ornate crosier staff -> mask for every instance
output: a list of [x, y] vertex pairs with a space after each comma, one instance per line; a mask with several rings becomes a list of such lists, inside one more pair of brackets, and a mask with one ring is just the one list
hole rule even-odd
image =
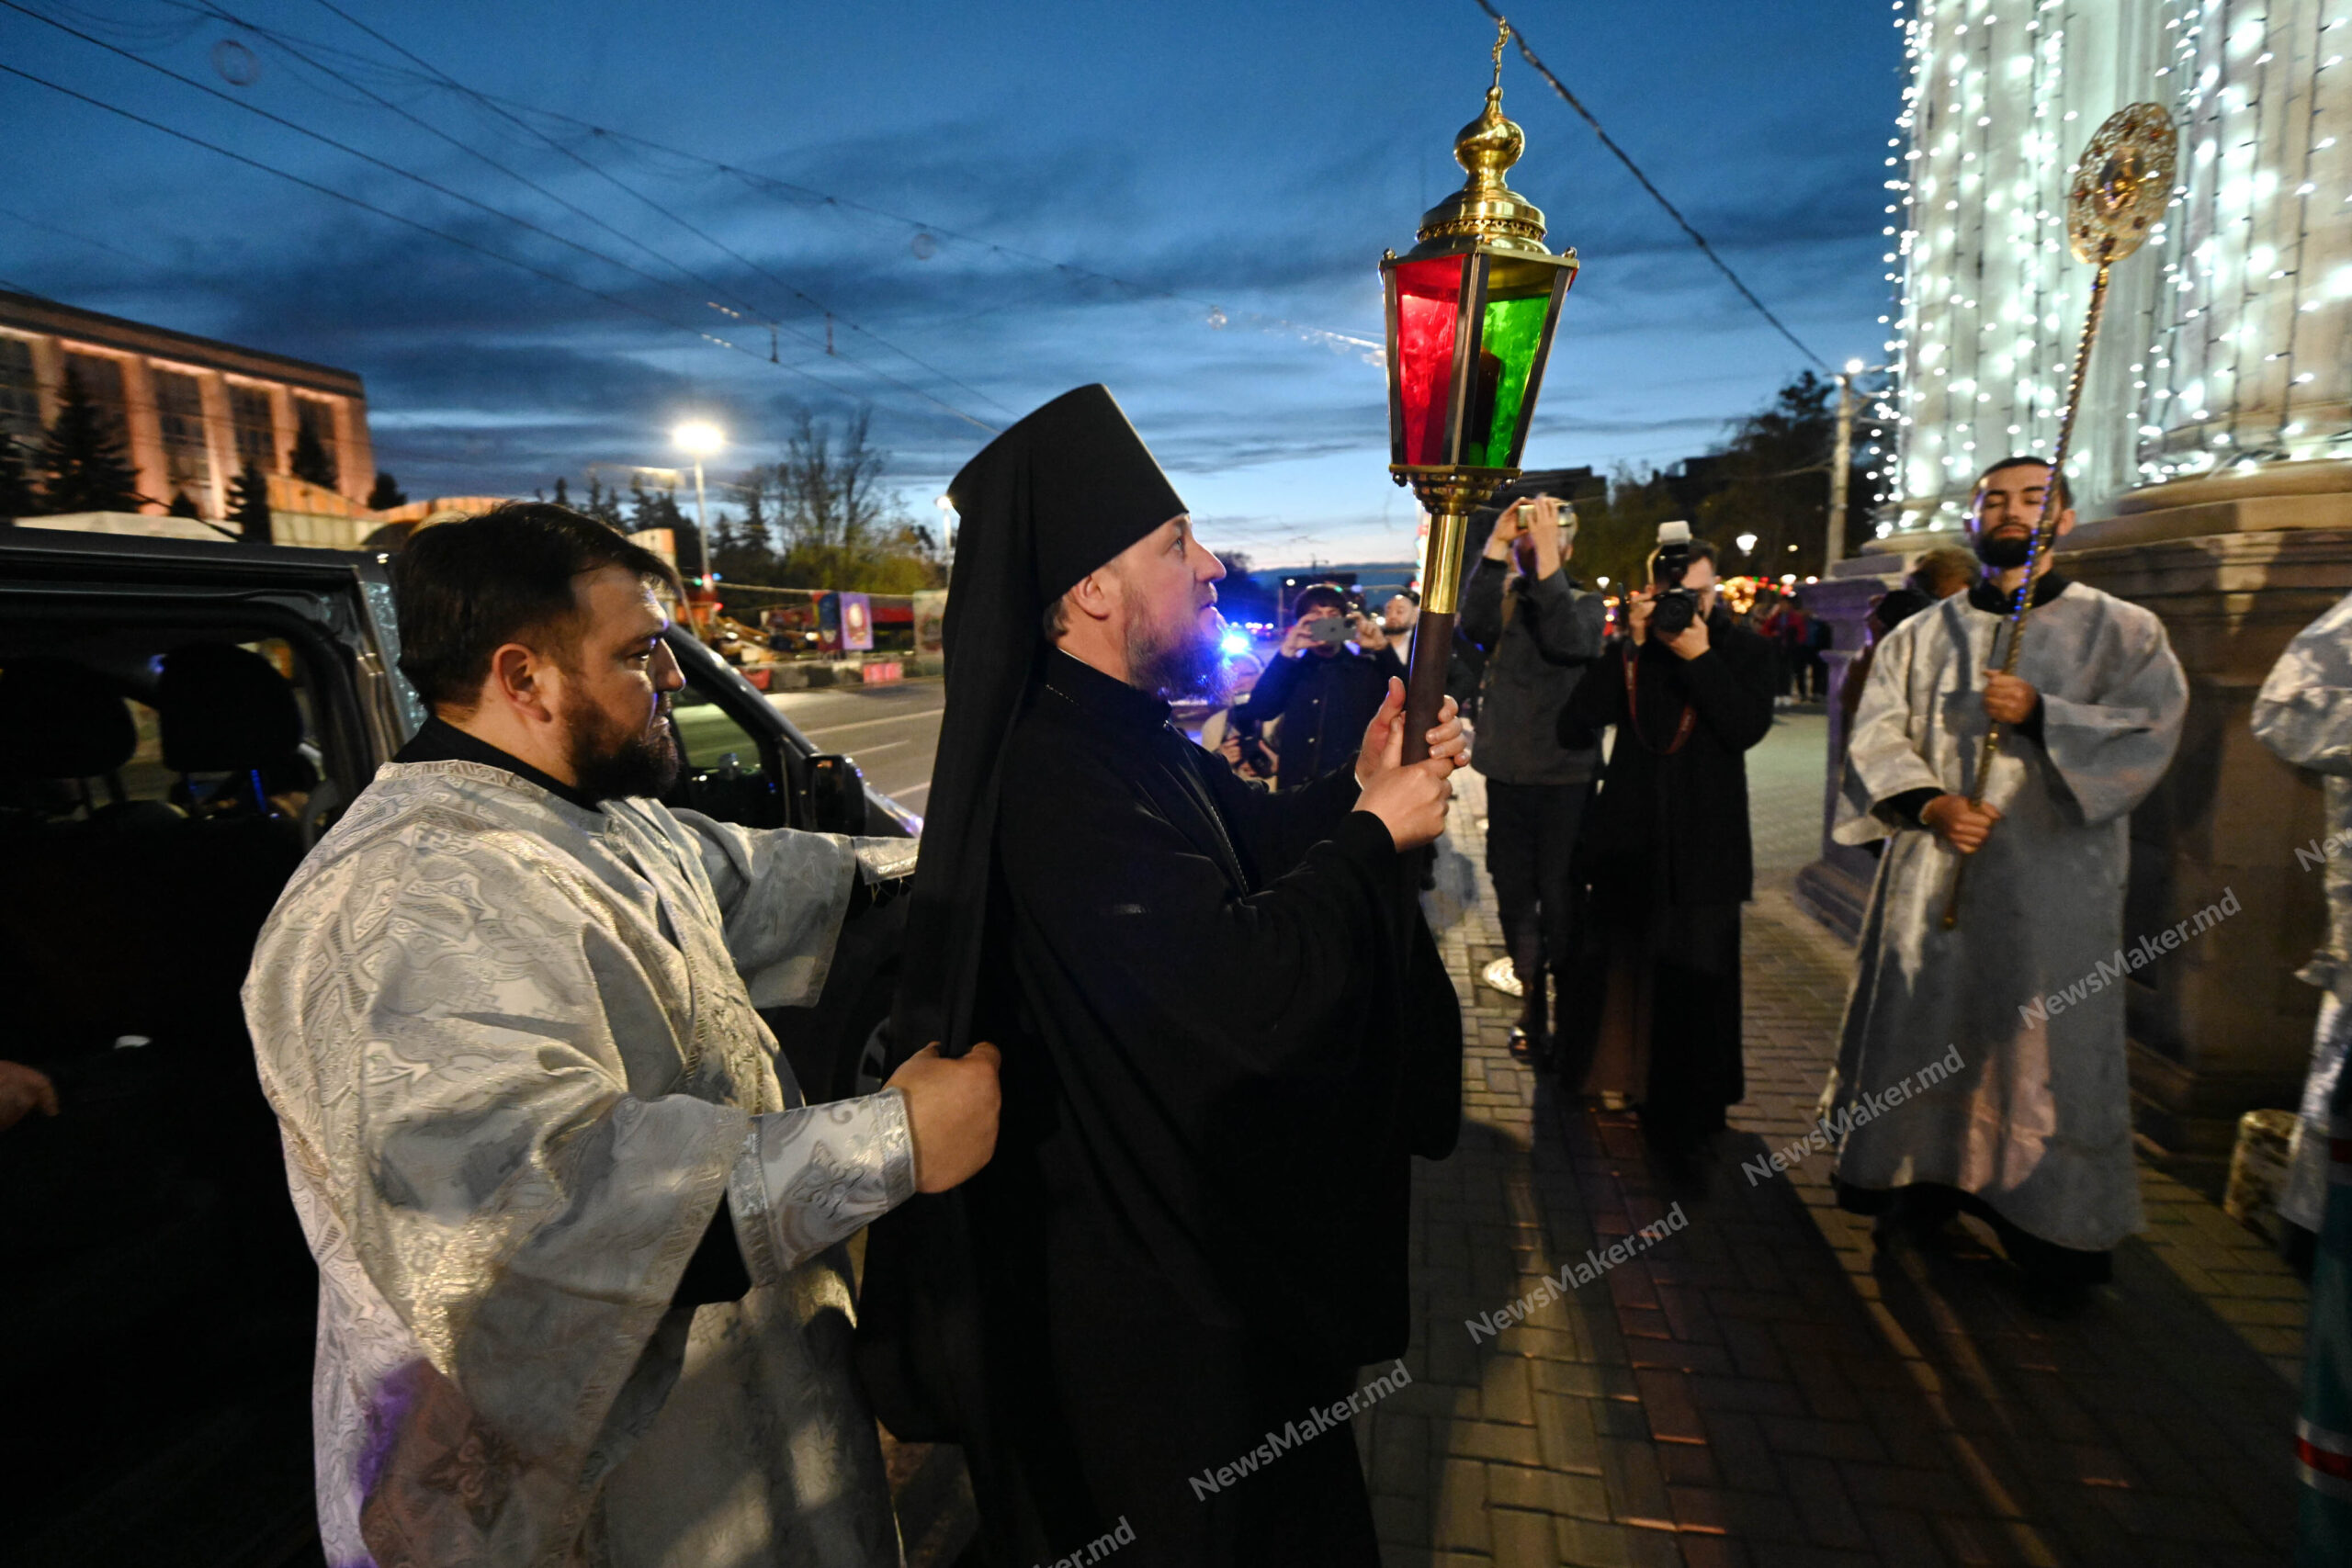
[[[2074, 364], [2041, 510], [2006, 625], [2007, 636], [1999, 672], [2011, 676], [2018, 665], [2040, 559], [2053, 539], [2073, 434], [2113, 265], [2138, 250], [2171, 198], [2177, 137], [2165, 107], [2143, 102], [2119, 111], [2104, 122], [2083, 152], [2069, 191], [2067, 216], [2071, 252], [2076, 260], [2096, 265], [2087, 311]], [[2002, 732], [2001, 724], [1991, 722], [1983, 739], [1969, 800], [1972, 810], [1982, 808]], [[1963, 856], [1956, 869], [1940, 925], [1947, 931], [1957, 926], [1963, 884], [1972, 856]]]

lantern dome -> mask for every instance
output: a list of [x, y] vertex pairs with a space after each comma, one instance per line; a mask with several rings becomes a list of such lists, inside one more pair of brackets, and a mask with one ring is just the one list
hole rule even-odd
[[1457, 134], [1453, 156], [1469, 176], [1464, 186], [1424, 214], [1416, 236], [1421, 243], [1412, 254], [1416, 257], [1442, 254], [1481, 243], [1495, 248], [1548, 254], [1543, 243], [1546, 221], [1541, 209], [1508, 187], [1504, 175], [1521, 157], [1525, 143], [1521, 128], [1502, 114], [1499, 73], [1505, 31], [1495, 46], [1495, 79], [1487, 95], [1483, 112]]

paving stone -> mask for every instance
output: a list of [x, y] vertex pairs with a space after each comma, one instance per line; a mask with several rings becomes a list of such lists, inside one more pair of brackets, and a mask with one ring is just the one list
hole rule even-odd
[[1495, 1562], [1500, 1564], [1545, 1563], [1556, 1536], [1552, 1514], [1500, 1506], [1491, 1509], [1488, 1519]]
[[1673, 1532], [1643, 1530], [1592, 1520], [1561, 1517], [1554, 1519], [1557, 1562], [1571, 1568], [1680, 1568], [1683, 1561]]
[[1474, 1459], [1446, 1459], [1438, 1469], [1438, 1490], [1432, 1509], [1432, 1544], [1441, 1548], [1487, 1551], [1490, 1540], [1487, 1517], [1485, 1465]]
[[1610, 1517], [1605, 1485], [1597, 1475], [1575, 1474], [1549, 1469], [1491, 1463], [1487, 1469], [1487, 1498], [1492, 1506], [1532, 1509], [1555, 1514], [1604, 1520]]

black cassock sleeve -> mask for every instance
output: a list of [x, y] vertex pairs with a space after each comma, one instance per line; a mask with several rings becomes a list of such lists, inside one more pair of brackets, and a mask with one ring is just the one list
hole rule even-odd
[[1095, 755], [1062, 758], [1063, 779], [1021, 787], [1026, 759], [1010, 759], [999, 838], [1005, 882], [1022, 921], [1068, 963], [1068, 976], [1132, 1042], [1137, 1066], [1152, 1070], [1160, 1057], [1185, 1086], [1217, 1069], [1256, 1076], [1295, 1066], [1305, 1070], [1343, 1066], [1351, 1048], [1328, 1026], [1361, 1008], [1373, 976], [1365, 967], [1392, 935], [1396, 853], [1385, 826], [1369, 813], [1332, 812], [1324, 780], [1304, 791], [1296, 811], [1279, 795], [1268, 796], [1254, 836], [1276, 843], [1311, 832], [1306, 818], [1329, 812], [1338, 818], [1259, 892], [1239, 897], [1198, 835], [1212, 823], [1177, 825]]
[[1361, 796], [1352, 761], [1302, 788], [1278, 793], [1259, 783], [1241, 778], [1215, 755], [1204, 752], [1207, 764], [1197, 769], [1259, 880], [1268, 881], [1292, 871], [1313, 845], [1330, 837]]

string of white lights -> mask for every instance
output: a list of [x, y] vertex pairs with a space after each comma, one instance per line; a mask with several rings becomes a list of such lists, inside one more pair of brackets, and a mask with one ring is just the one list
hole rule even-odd
[[2275, 462], [2352, 455], [2352, 153], [2336, 132], [2349, 0], [1895, 0], [1909, 75], [1889, 164], [1888, 280], [1900, 289], [1887, 344], [1897, 442], [1870, 470], [1887, 531], [1951, 525], [1974, 470], [1999, 452], [2049, 450], [2090, 274], [2065, 247], [2064, 197], [2075, 151], [2095, 125], [2132, 98], [2168, 97], [2183, 142], [2172, 208], [2151, 233], [2143, 276], [2120, 276], [2110, 333], [2135, 350], [2098, 360], [2069, 477], [2094, 500], [2138, 485]]

